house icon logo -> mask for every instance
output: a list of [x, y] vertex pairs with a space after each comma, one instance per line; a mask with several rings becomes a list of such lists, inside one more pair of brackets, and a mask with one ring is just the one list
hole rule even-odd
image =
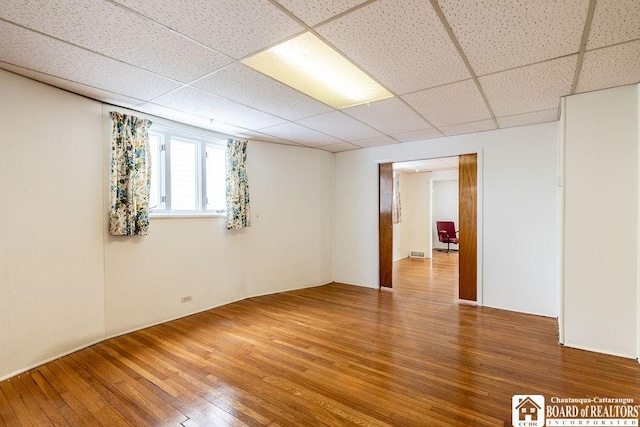
[[545, 423], [545, 398], [541, 395], [514, 395], [512, 398], [512, 423], [514, 427], [544, 427]]

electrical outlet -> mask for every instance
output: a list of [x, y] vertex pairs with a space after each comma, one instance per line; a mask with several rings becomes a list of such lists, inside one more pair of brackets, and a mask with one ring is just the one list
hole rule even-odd
[[185, 296], [181, 297], [181, 299], [182, 304], [183, 303], [190, 302], [192, 301], [192, 296]]

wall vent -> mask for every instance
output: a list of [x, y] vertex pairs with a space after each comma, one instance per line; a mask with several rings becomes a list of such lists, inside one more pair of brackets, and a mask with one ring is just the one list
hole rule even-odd
[[411, 250], [410, 253], [409, 257], [412, 258], [426, 258], [426, 252], [424, 251], [419, 251]]

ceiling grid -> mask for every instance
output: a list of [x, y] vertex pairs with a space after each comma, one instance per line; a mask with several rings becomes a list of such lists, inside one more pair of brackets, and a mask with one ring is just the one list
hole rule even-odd
[[[321, 149], [336, 152], [415, 141], [500, 128], [555, 121], [559, 116], [560, 97], [640, 82], [640, 1], [634, 0], [468, 0], [230, 0], [177, 2], [166, 0], [3, 0], [0, 8], [0, 68], [90, 98], [242, 138]], [[307, 32], [315, 34], [345, 58], [391, 92], [392, 98], [338, 110], [245, 66], [241, 60]]]

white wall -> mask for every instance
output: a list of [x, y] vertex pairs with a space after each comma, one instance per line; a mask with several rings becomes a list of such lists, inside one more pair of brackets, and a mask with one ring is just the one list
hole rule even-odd
[[[396, 161], [443, 157], [479, 151], [479, 168], [484, 224], [484, 238], [480, 250], [484, 305], [557, 317], [559, 288], [557, 250], [549, 250], [543, 243], [555, 248], [559, 239], [557, 189], [556, 185], [559, 173], [557, 157], [558, 143], [557, 133], [558, 122], [479, 133], [340, 153], [336, 156], [335, 281], [376, 288], [378, 284], [378, 234], [377, 229], [378, 171], [377, 162]], [[514, 251], [504, 248], [504, 229], [531, 239], [518, 245]], [[520, 190], [535, 188], [534, 193]], [[520, 266], [521, 271], [508, 266]], [[530, 211], [522, 215], [523, 208]]]
[[[110, 336], [251, 296], [328, 283], [333, 280], [334, 154], [318, 150], [257, 142], [249, 143], [248, 168], [251, 189], [253, 226], [247, 230], [227, 231], [224, 218], [152, 218], [150, 236], [114, 237], [107, 234], [108, 178], [111, 124], [107, 111], [117, 109], [0, 70], [0, 380], [54, 358]], [[181, 304], [180, 296], [192, 295], [193, 302]]]
[[506, 129], [500, 132], [489, 132], [480, 134], [480, 142], [484, 148], [484, 249], [485, 255], [484, 276], [486, 283], [500, 283], [501, 286], [485, 286], [484, 303], [489, 306], [552, 317], [557, 317], [559, 312], [559, 251], [560, 231], [558, 223], [559, 211], [559, 175], [557, 123], [545, 125]]
[[401, 222], [397, 224], [393, 224], [393, 262], [400, 260], [407, 257], [407, 254], [403, 251], [401, 246], [402, 242], [401, 237], [403, 227]]
[[[105, 224], [105, 264], [106, 334], [111, 336], [248, 297], [329, 283], [333, 280], [333, 154], [324, 151], [251, 141], [248, 150], [248, 174], [250, 185], [252, 220], [252, 228], [236, 231], [225, 230], [226, 219], [221, 217], [193, 218], [151, 218], [151, 235], [143, 237], [117, 237], [108, 235]], [[107, 112], [113, 109], [104, 107], [105, 150], [109, 150], [111, 122]], [[193, 296], [193, 302], [181, 303], [181, 296]]]
[[[459, 226], [459, 195], [458, 180], [434, 180], [432, 183], [432, 215], [430, 223], [432, 231], [432, 244], [434, 248], [447, 249], [447, 244], [439, 241], [436, 225], [436, 221], [454, 221], [457, 229]], [[458, 245], [451, 244], [449, 248], [458, 249]]]
[[257, 142], [252, 142], [250, 148], [253, 161], [249, 165], [249, 175], [252, 185], [252, 209], [253, 217], [251, 231], [247, 236], [246, 284], [249, 296], [272, 293], [333, 282], [333, 231], [334, 155], [323, 151]]
[[564, 329], [565, 345], [630, 357], [637, 357], [638, 269], [638, 88], [634, 85], [566, 97], [565, 122], [565, 178]]
[[103, 262], [102, 148], [100, 104], [0, 70], [0, 379], [104, 337]]
[[426, 251], [429, 258], [431, 257], [429, 250], [429, 241], [430, 237], [429, 228], [429, 173], [411, 173], [406, 175], [406, 183], [403, 192], [404, 201], [402, 250], [406, 258], [411, 250], [421, 251]]

